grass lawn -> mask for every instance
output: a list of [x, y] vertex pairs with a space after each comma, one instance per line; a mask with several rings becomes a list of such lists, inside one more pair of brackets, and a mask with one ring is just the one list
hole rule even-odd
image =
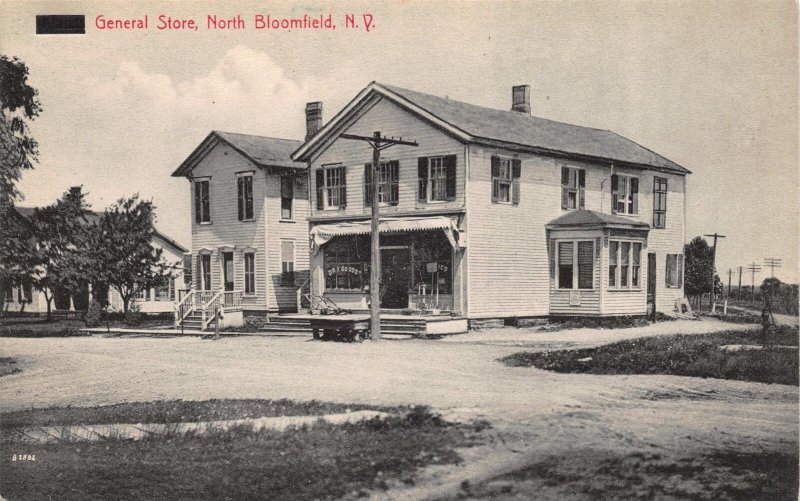
[[[55, 319], [50, 321], [40, 317], [12, 317], [0, 319], [0, 337], [64, 337], [87, 336], [92, 334], [79, 331], [87, 327], [85, 322], [77, 319]], [[147, 328], [153, 328], [167, 325], [172, 326], [171, 322], [161, 319], [145, 319], [136, 327]], [[132, 328], [120, 320], [114, 320], [109, 323], [110, 327], [117, 327]], [[103, 328], [107, 326], [104, 321], [99, 327]]]
[[[534, 353], [528, 352], [515, 353], [500, 360], [507, 365], [518, 367], [531, 367], [567, 373], [612, 374], [661, 374], [729, 379], [758, 382], [798, 385], [798, 351], [790, 349], [723, 351], [719, 346], [735, 344], [760, 344], [758, 331], [726, 331], [712, 334], [660, 336], [620, 342], [595, 348]], [[798, 327], [776, 327], [770, 332], [769, 342], [775, 345], [798, 346]]]
[[592, 499], [615, 500], [686, 499], [712, 501], [725, 500], [755, 500], [788, 501], [797, 499], [798, 485], [797, 467], [798, 454], [772, 453], [745, 453], [723, 449], [704, 456], [669, 458], [650, 452], [633, 452], [626, 455], [605, 451], [579, 450], [572, 455], [552, 457], [522, 469], [469, 488], [469, 495], [478, 499], [510, 500], [525, 499]]
[[[258, 432], [243, 428], [201, 435], [160, 436], [141, 441], [106, 440], [94, 443], [64, 442], [46, 445], [12, 442], [5, 433], [0, 440], [0, 468], [3, 472], [3, 496], [10, 500], [23, 499], [326, 499], [362, 493], [369, 489], [384, 489], [394, 482], [413, 484], [416, 469], [425, 465], [458, 463], [459, 458], [454, 449], [478, 444], [480, 427], [456, 425], [445, 422], [424, 408], [384, 409], [404, 413], [400, 416], [343, 425], [320, 424], [281, 432], [266, 430]], [[232, 419], [251, 416], [312, 415], [367, 408], [363, 406], [315, 402], [222, 400], [201, 402], [180, 401], [130, 404], [90, 408], [52, 409], [0, 414], [3, 427], [38, 424], [96, 423], [120, 420], [125, 422], [211, 419]], [[35, 461], [11, 461], [14, 454], [35, 456]]]

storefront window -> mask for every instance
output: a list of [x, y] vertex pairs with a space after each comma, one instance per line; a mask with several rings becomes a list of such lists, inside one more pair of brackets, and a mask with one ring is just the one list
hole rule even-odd
[[361, 236], [347, 238], [341, 237], [335, 239], [323, 247], [324, 256], [325, 290], [329, 292], [336, 291], [362, 292], [369, 284], [369, 240]]

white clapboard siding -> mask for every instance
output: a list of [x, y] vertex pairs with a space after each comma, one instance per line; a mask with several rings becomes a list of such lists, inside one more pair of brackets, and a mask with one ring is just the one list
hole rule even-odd
[[[220, 143], [192, 170], [192, 177], [210, 177], [210, 206], [211, 224], [198, 224], [195, 219], [194, 189], [190, 186], [192, 233], [193, 285], [196, 290], [201, 287], [200, 270], [198, 266], [197, 255], [202, 248], [212, 250], [212, 289], [219, 290], [222, 286], [222, 276], [220, 246], [234, 246], [235, 290], [244, 290], [244, 267], [243, 250], [255, 250], [256, 286], [256, 295], [244, 299], [245, 308], [263, 311], [266, 307], [267, 282], [266, 275], [267, 259], [265, 251], [265, 215], [266, 177], [265, 172], [224, 143]], [[238, 211], [237, 172], [253, 172], [253, 189], [254, 221], [238, 221]]]
[[[267, 174], [266, 197], [266, 211], [268, 264], [267, 279], [269, 294], [268, 302], [270, 310], [291, 311], [296, 310], [296, 291], [308, 277], [309, 263], [309, 232], [308, 224], [309, 208], [306, 170], [294, 173], [294, 195], [292, 220], [281, 220], [281, 199], [280, 186], [281, 176], [290, 172], [275, 169]], [[282, 267], [281, 244], [284, 240], [294, 242], [295, 257], [294, 266], [296, 280], [295, 285], [282, 285]]]
[[[397, 160], [399, 164], [399, 177], [398, 181], [399, 205], [380, 208], [383, 214], [389, 215], [393, 212], [421, 210], [428, 208], [437, 210], [464, 207], [464, 148], [462, 144], [433, 127], [421, 121], [391, 102], [383, 99], [372, 107], [344, 132], [351, 134], [371, 137], [376, 130], [387, 136], [418, 142], [419, 146], [394, 146], [381, 152], [381, 161]], [[312, 215], [334, 217], [368, 215], [372, 208], [364, 206], [364, 165], [372, 161], [373, 150], [365, 142], [338, 138], [318, 157], [311, 162], [311, 189]], [[421, 204], [417, 202], [418, 176], [418, 158], [424, 156], [448, 155], [457, 155], [456, 197], [454, 201]], [[347, 204], [345, 209], [320, 211], [316, 209], [316, 181], [315, 170], [326, 164], [340, 164], [346, 168]]]

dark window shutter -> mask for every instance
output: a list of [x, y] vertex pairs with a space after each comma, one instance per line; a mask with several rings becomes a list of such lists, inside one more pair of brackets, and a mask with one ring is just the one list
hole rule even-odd
[[500, 163], [500, 159], [495, 156], [491, 156], [491, 166], [492, 188], [492, 201], [496, 203], [499, 199], [499, 183]]
[[240, 221], [244, 219], [245, 205], [245, 193], [244, 184], [245, 178], [241, 176], [237, 178], [237, 189], [238, 211], [238, 218]]
[[512, 159], [512, 203], [516, 205], [520, 203], [520, 188], [521, 166], [521, 159]]
[[638, 214], [638, 178], [631, 178], [630, 181], [631, 196], [632, 202], [632, 207], [631, 214]]
[[579, 209], [585, 209], [585, 170], [581, 169], [577, 172], [579, 172], [579, 188], [578, 186], [579, 194]]
[[611, 178], [611, 187], [612, 203], [611, 205], [612, 209], [612, 213], [617, 213], [618, 195], [618, 176], [614, 173]]
[[316, 193], [317, 197], [316, 204], [316, 208], [321, 211], [324, 207], [323, 197], [324, 195], [324, 169], [320, 169], [316, 171]]
[[390, 175], [390, 184], [391, 200], [390, 205], [398, 205], [399, 201], [399, 161], [390, 161], [389, 167]]
[[346, 207], [347, 203], [346, 194], [347, 194], [346, 183], [346, 179], [345, 175], [346, 175], [345, 167], [340, 167], [340, 174], [341, 182], [339, 190], [340, 190], [340, 207], [342, 208]]
[[195, 218], [197, 223], [201, 222], [202, 198], [200, 182], [195, 182], [194, 185], [195, 207]]
[[450, 155], [443, 158], [443, 162], [446, 173], [446, 196], [448, 200], [455, 200], [456, 196], [456, 155]]
[[427, 157], [418, 157], [418, 200], [421, 202], [426, 202], [427, 200], [428, 170], [428, 163], [429, 161]]
[[364, 165], [364, 206], [372, 206], [372, 181], [371, 183], [372, 175], [372, 165], [373, 164], [369, 163]]

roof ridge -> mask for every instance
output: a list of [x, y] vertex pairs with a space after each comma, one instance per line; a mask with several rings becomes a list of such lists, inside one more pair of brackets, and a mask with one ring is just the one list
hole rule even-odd
[[220, 134], [228, 134], [244, 136], [266, 139], [285, 141], [289, 141], [301, 143], [303, 142], [303, 140], [278, 137], [244, 133], [238, 132], [222, 131], [224, 130], [213, 129], [211, 133]]

